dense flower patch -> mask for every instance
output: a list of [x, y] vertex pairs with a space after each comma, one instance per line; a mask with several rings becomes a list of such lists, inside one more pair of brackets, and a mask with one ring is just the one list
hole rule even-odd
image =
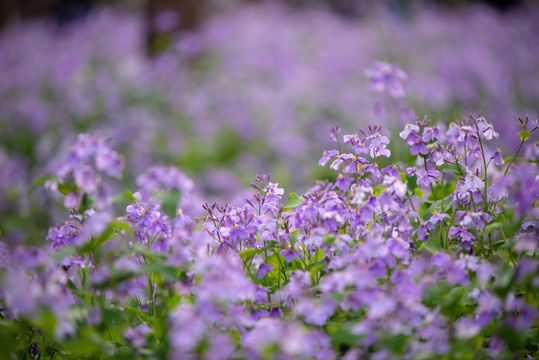
[[[331, 171], [311, 166], [322, 147], [328, 147], [327, 127], [336, 124], [350, 132], [373, 123], [396, 128], [416, 119], [414, 113], [447, 123], [472, 111], [480, 111], [495, 125], [503, 139], [498, 145], [504, 151], [514, 151], [518, 146], [512, 134], [519, 129], [514, 120], [519, 116], [537, 117], [539, 96], [538, 9], [533, 6], [502, 15], [481, 7], [451, 12], [418, 8], [406, 18], [383, 10], [351, 21], [314, 6], [293, 13], [276, 2], [243, 7], [212, 18], [200, 30], [171, 40], [170, 50], [149, 61], [144, 51], [143, 18], [107, 9], [96, 13], [80, 24], [59, 28], [43, 22], [10, 26], [0, 34], [0, 68], [3, 75], [0, 84], [0, 162], [3, 172], [0, 187], [0, 230], [12, 243], [39, 238], [49, 223], [62, 218], [40, 190], [29, 199], [25, 190], [40, 176], [56, 171], [68, 147], [76, 141], [79, 133], [101, 134], [126, 160], [122, 185], [131, 186], [137, 175], [156, 163], [178, 166], [195, 181], [207, 199], [231, 199], [256, 173], [271, 172], [283, 185], [302, 192], [316, 179], [331, 178]], [[379, 59], [394, 61], [408, 73], [406, 82], [388, 92], [369, 92], [368, 76], [382, 76], [387, 69], [373, 64]], [[371, 90], [380, 90], [384, 83], [372, 84]]]
[[[538, 106], [537, 7], [501, 16], [478, 7], [465, 13], [439, 14], [435, 9], [419, 10], [406, 20], [382, 11], [376, 17], [346, 20], [317, 8], [288, 13], [280, 4], [261, 3], [210, 20], [198, 33], [182, 34], [168, 52], [148, 61], [140, 50], [140, 18], [105, 11], [72, 28], [49, 29], [44, 23], [10, 28], [0, 36], [0, 96], [0, 358], [317, 359], [499, 359], [534, 358], [539, 352], [539, 266], [536, 255], [539, 235], [538, 123], [534, 115]], [[271, 170], [273, 175], [257, 175], [245, 193], [253, 173]], [[461, 120], [463, 112], [483, 110]], [[399, 65], [374, 59], [394, 59]]]
[[[70, 214], [64, 223], [49, 230], [50, 250], [23, 247], [2, 250], [1, 271], [2, 277], [0, 335], [1, 355], [38, 358], [77, 357], [125, 358], [313, 358], [382, 359], [405, 358], [507, 358], [535, 356], [538, 350], [539, 274], [537, 258], [539, 185], [536, 158], [505, 157], [491, 145], [499, 135], [486, 118], [472, 114], [468, 120], [446, 126], [431, 123], [426, 119], [405, 125], [399, 136], [405, 140], [414, 161], [381, 167], [380, 163], [390, 155], [390, 141], [379, 125], [343, 136], [339, 127], [329, 129], [335, 148], [324, 151], [318, 165], [328, 166], [338, 174], [335, 182], [318, 182], [302, 195], [290, 193], [287, 203], [282, 202], [284, 191], [269, 175], [257, 176], [251, 186], [257, 191], [240, 204], [204, 204], [205, 216], [194, 219], [189, 212], [194, 184], [179, 169], [154, 166], [137, 178], [137, 191], [114, 194], [107, 190], [110, 179], [120, 176], [123, 160], [100, 136], [81, 134], [57, 173], [42, 180], [49, 190], [62, 194]], [[539, 127], [538, 122], [520, 119], [522, 145]]]

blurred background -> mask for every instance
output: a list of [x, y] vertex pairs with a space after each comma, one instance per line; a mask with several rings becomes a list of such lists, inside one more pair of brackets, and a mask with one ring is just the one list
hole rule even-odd
[[[316, 165], [324, 149], [333, 148], [327, 128], [338, 124], [347, 133], [372, 124], [383, 124], [386, 132], [424, 115], [441, 124], [465, 118], [471, 112], [481, 112], [502, 134], [495, 146], [501, 147], [507, 157], [518, 145], [517, 118], [524, 115], [536, 119], [539, 108], [539, 8], [534, 1], [307, 0], [271, 1], [194, 0], [110, 1], [84, 0], [1, 0], [0, 5], [0, 227], [2, 239], [15, 244], [22, 241], [43, 242], [47, 227], [66, 217], [60, 201], [42, 187], [30, 194], [26, 191], [38, 177], [56, 171], [81, 131], [103, 135], [112, 147], [125, 156], [124, 179], [113, 184], [117, 190], [125, 187], [135, 191], [135, 177], [154, 165], [176, 166], [194, 180], [201, 199], [229, 201], [242, 194], [255, 174], [268, 173], [289, 191], [302, 192], [317, 179], [331, 179], [333, 173]], [[382, 74], [402, 88], [398, 93], [372, 88], [373, 69], [393, 69], [384, 62], [396, 65], [407, 75]], [[532, 141], [525, 151], [537, 157], [538, 148]], [[406, 152], [394, 146], [395, 161]]]

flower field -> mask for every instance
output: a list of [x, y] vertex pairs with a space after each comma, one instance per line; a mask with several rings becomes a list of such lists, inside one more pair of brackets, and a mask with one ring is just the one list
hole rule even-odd
[[170, 43], [169, 49], [149, 60], [143, 51], [141, 17], [105, 8], [66, 28], [43, 22], [12, 25], [0, 32], [0, 249], [0, 359], [534, 359], [539, 353], [539, 168], [539, 49], [539, 7], [530, 7], [501, 14], [483, 6], [445, 12], [435, 8], [416, 9], [411, 15], [378, 9], [372, 16], [347, 19], [317, 7], [292, 11], [276, 3], [262, 2], [209, 18], [199, 30], [161, 39]]

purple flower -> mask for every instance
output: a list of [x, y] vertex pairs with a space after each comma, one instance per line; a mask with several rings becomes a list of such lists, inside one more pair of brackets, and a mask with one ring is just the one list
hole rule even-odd
[[369, 148], [364, 145], [363, 141], [361, 141], [354, 145], [353, 146], [354, 151], [357, 155], [369, 153]]
[[440, 137], [440, 126], [435, 126], [433, 127], [425, 127], [423, 131], [422, 138], [422, 142], [427, 142], [431, 141]]
[[341, 191], [346, 191], [354, 180], [353, 178], [344, 176], [342, 173], [340, 173], [337, 178], [334, 187], [338, 187]]
[[391, 165], [382, 169], [381, 171], [383, 174], [390, 175], [394, 177], [400, 177], [400, 176], [395, 165]]
[[263, 279], [266, 275], [268, 273], [272, 271], [273, 271], [274, 267], [273, 265], [269, 264], [262, 263], [259, 267], [258, 270], [255, 275], [260, 279]]
[[462, 143], [467, 147], [472, 149], [477, 147], [478, 145], [478, 137], [476, 132], [475, 129], [470, 126], [464, 125], [466, 126], [462, 126], [458, 127], [458, 136], [457, 140]]
[[123, 158], [118, 154], [106, 146], [102, 146], [97, 149], [95, 157], [95, 164], [97, 169], [101, 171], [105, 171], [109, 176], [114, 177], [118, 179], [121, 178], [121, 174], [123, 169]]
[[433, 224], [436, 224], [444, 219], [447, 219], [451, 217], [447, 214], [443, 213], [438, 213], [437, 211], [433, 211], [432, 215], [428, 221]]
[[306, 322], [313, 325], [320, 326], [324, 325], [329, 317], [334, 313], [336, 308], [336, 304], [332, 300], [328, 299], [324, 300], [321, 304], [317, 304], [313, 300], [309, 299], [302, 299], [296, 306], [295, 311], [299, 314], [303, 316]]
[[459, 227], [452, 226], [449, 230], [448, 234], [450, 239], [461, 239], [467, 242], [470, 242], [473, 238], [474, 240], [474, 236], [466, 230], [466, 228], [462, 226], [457, 226]]
[[471, 172], [468, 172], [464, 180], [464, 185], [463, 183], [462, 190], [465, 191], [469, 191], [473, 192], [473, 191], [482, 189], [484, 188], [484, 184], [482, 180], [476, 175]]
[[481, 331], [481, 327], [479, 323], [475, 320], [469, 317], [463, 317], [456, 322], [455, 330], [457, 337], [462, 339], [474, 337], [476, 335]]
[[281, 255], [284, 256], [286, 262], [290, 263], [292, 260], [298, 257], [298, 254], [294, 251], [291, 249], [285, 249], [280, 252]]
[[418, 236], [417, 240], [425, 241], [429, 239], [430, 235], [430, 230], [434, 229], [435, 227], [434, 225], [430, 224], [427, 222], [421, 222], [416, 232]]
[[500, 135], [494, 130], [493, 124], [486, 121], [484, 117], [482, 117], [476, 120], [477, 127], [478, 125], [479, 133], [487, 140], [491, 140], [492, 138], [496, 138]]
[[395, 65], [385, 62], [377, 62], [370, 68], [365, 71], [365, 75], [369, 78], [371, 89], [376, 92], [386, 92], [393, 98], [402, 98], [405, 94], [403, 86], [403, 82], [407, 80], [407, 76], [402, 69]]
[[455, 222], [467, 229], [471, 227], [474, 223], [481, 229], [487, 221], [488, 223], [491, 219], [490, 215], [487, 214], [481, 211], [474, 212], [463, 210], [456, 212], [454, 219]]
[[399, 133], [399, 135], [402, 139], [407, 140], [410, 134], [411, 133], [415, 133], [415, 134], [419, 132], [419, 126], [418, 126], [414, 124], [406, 123], [404, 130]]
[[368, 139], [366, 140], [371, 140], [370, 147], [372, 148], [376, 147], [380, 147], [382, 145], [386, 145], [390, 142], [388, 137], [384, 135], [382, 135], [378, 132], [377, 132], [366, 138]]
[[124, 335], [124, 336], [133, 346], [137, 347], [141, 347], [145, 346], [147, 342], [146, 339], [146, 334], [151, 332], [151, 328], [147, 325], [143, 324], [143, 325], [128, 328]]
[[330, 159], [338, 155], [340, 153], [336, 150], [330, 150], [328, 151], [324, 150], [322, 157], [319, 161], [319, 166], [325, 166]]
[[[135, 232], [138, 238], [142, 243], [146, 243], [149, 237], [161, 236], [162, 237], [167, 237], [171, 235], [171, 230], [167, 216], [161, 211], [160, 206], [154, 204], [143, 202], [136, 202], [138, 203], [133, 203], [127, 206], [126, 210], [127, 214], [125, 217], [128, 222], [135, 227]], [[135, 197], [140, 198], [140, 194], [135, 192]]]
[[493, 160], [494, 164], [498, 166], [499, 166], [504, 164], [504, 160], [502, 156], [501, 150], [498, 147], [494, 154], [490, 157], [490, 160]]
[[438, 252], [431, 256], [431, 266], [436, 266], [441, 269], [448, 269], [451, 263], [451, 256], [446, 253], [442, 252]]
[[354, 155], [352, 154], [345, 153], [343, 154], [338, 154], [337, 153], [336, 158], [334, 161], [330, 166], [330, 168], [337, 171], [342, 163], [344, 162], [342, 161], [347, 161], [353, 159]]
[[269, 317], [272, 318], [282, 318], [284, 315], [280, 307], [278, 306], [274, 306], [270, 308]]
[[84, 165], [77, 168], [73, 171], [73, 175], [75, 183], [83, 192], [90, 193], [94, 192], [98, 188], [94, 179], [94, 173], [91, 167], [87, 166], [88, 165]]
[[429, 152], [425, 145], [421, 139], [422, 138], [417, 138], [413, 144], [410, 150], [411, 154], [415, 156], [416, 155], [418, 154], [427, 155]]
[[370, 164], [364, 167], [364, 171], [367, 173], [368, 172], [374, 175], [374, 176], [378, 178], [382, 176], [382, 174], [378, 168], [377, 164]]
[[351, 162], [350, 163], [346, 165], [345, 170], [346, 173], [359, 173], [363, 169], [363, 165], [367, 163], [367, 160], [362, 157], [355, 155], [354, 155]]
[[419, 184], [423, 186], [424, 187], [428, 187], [433, 183], [435, 182], [437, 178], [441, 175], [441, 172], [436, 169], [429, 164], [428, 171], [426, 171], [423, 169], [419, 170], [419, 172], [417, 176], [417, 184]]

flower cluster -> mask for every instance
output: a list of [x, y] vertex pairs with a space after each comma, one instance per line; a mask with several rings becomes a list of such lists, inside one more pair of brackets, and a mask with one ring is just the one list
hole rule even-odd
[[104, 208], [109, 205], [110, 187], [102, 180], [104, 175], [120, 179], [123, 167], [123, 161], [122, 157], [108, 146], [104, 138], [88, 134], [80, 134], [76, 142], [70, 149], [66, 160], [57, 172], [57, 177], [61, 184], [57, 188], [68, 192], [65, 197], [64, 204], [66, 208], [74, 208], [80, 206], [85, 195], [94, 197], [97, 201], [100, 208]]
[[[0, 313], [11, 325], [2, 328], [2, 337], [19, 339], [2, 352], [28, 351], [31, 355], [61, 352], [79, 358], [93, 354], [113, 358], [151, 357], [177, 359], [189, 357], [242, 358], [442, 358], [461, 355], [491, 358], [533, 356], [537, 353], [535, 329], [539, 320], [539, 310], [535, 294], [539, 286], [539, 265], [534, 255], [538, 248], [537, 164], [516, 160], [516, 154], [503, 169], [491, 168], [485, 141], [494, 139], [496, 132], [483, 117], [471, 116], [469, 125], [431, 126], [427, 119], [406, 126], [400, 134], [410, 148], [416, 162], [379, 167], [389, 156], [389, 139], [378, 125], [343, 136], [339, 127], [330, 128], [330, 136], [339, 148], [324, 152], [319, 164], [337, 172], [334, 182], [319, 182], [301, 196], [290, 192], [284, 203], [284, 190], [268, 175], [257, 176], [251, 186], [256, 191], [239, 204], [204, 204], [205, 215], [194, 220], [182, 212], [180, 197], [193, 191], [193, 184], [180, 170], [170, 167], [153, 167], [137, 179], [140, 191], [124, 197], [128, 203], [123, 216], [114, 218], [109, 211], [73, 210], [66, 224], [50, 229], [51, 250], [48, 256], [42, 250], [1, 248], [0, 257], [2, 284]], [[534, 121], [522, 120], [522, 144], [539, 128]], [[534, 205], [519, 195], [519, 184], [525, 184], [535, 199]], [[92, 342], [92, 347], [81, 349], [71, 344]], [[507, 223], [505, 214], [513, 214], [516, 220]]]
[[[504, 17], [476, 8], [450, 17], [422, 9], [404, 23], [381, 11], [374, 21], [345, 21], [316, 7], [290, 12], [278, 2], [241, 7], [213, 19], [197, 32], [182, 34], [177, 42], [169, 32], [179, 21], [165, 12], [153, 20], [171, 42], [170, 50], [148, 61], [140, 51], [140, 19], [105, 10], [60, 36], [43, 24], [7, 28], [0, 38], [0, 96], [0, 135], [0, 237], [0, 358], [213, 359], [449, 359], [499, 359], [532, 358], [539, 356], [539, 262], [539, 196], [537, 120], [507, 121], [518, 111], [537, 112], [539, 58], [535, 47], [538, 7]], [[63, 208], [39, 191], [41, 183], [65, 196]], [[390, 111], [372, 113], [372, 99], [366, 83]], [[255, 177], [247, 194], [242, 185], [256, 170], [274, 173]], [[485, 114], [450, 122], [471, 109], [483, 109]], [[343, 129], [360, 128], [353, 134], [333, 126], [328, 137], [325, 128], [337, 121]], [[409, 107], [430, 115], [415, 122]], [[363, 72], [380, 55], [406, 67], [379, 61]], [[304, 192], [291, 193], [291, 182]]]
[[386, 93], [393, 98], [402, 98], [405, 94], [403, 84], [407, 79], [407, 75], [402, 69], [395, 65], [385, 62], [378, 62], [364, 72], [368, 78], [371, 89], [376, 92]]

